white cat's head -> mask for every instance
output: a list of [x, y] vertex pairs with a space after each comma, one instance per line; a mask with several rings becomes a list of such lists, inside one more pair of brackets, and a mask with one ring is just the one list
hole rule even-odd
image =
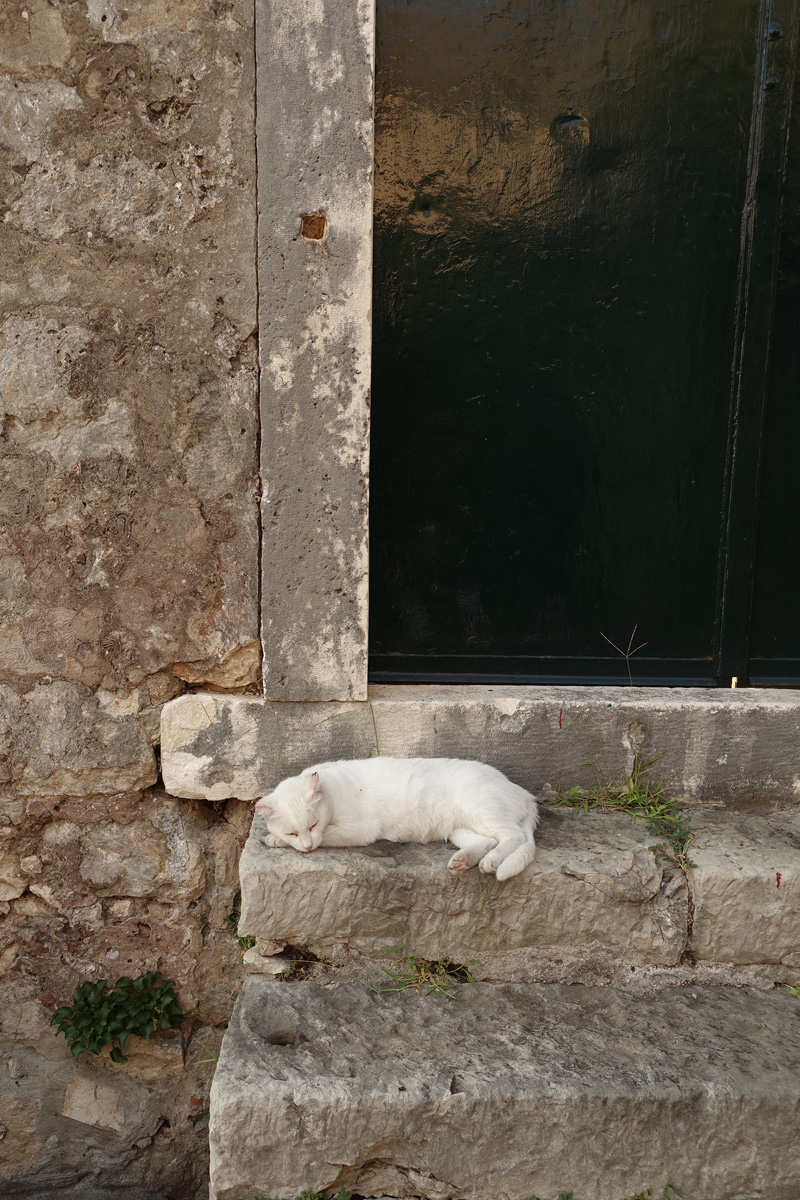
[[266, 818], [270, 832], [280, 835], [301, 852], [312, 851], [319, 846], [330, 815], [330, 806], [323, 796], [318, 773], [312, 772], [286, 779], [271, 793], [258, 800], [254, 808]]

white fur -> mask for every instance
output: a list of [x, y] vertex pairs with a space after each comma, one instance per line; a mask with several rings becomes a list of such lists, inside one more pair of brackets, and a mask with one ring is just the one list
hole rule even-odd
[[264, 840], [268, 846], [289, 846], [305, 853], [322, 846], [358, 846], [384, 839], [397, 842], [452, 841], [459, 849], [447, 865], [457, 874], [479, 863], [481, 871], [495, 873], [500, 881], [516, 875], [535, 859], [534, 833], [539, 813], [532, 795], [506, 778], [500, 771], [484, 763], [454, 759], [403, 759], [379, 757], [371, 759], [322, 763], [282, 782], [271, 794], [261, 798], [254, 807], [267, 819], [269, 833]]

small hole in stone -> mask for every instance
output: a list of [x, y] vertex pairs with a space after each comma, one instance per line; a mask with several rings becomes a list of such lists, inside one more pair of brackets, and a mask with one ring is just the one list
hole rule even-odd
[[303, 238], [307, 240], [321, 240], [325, 237], [327, 229], [327, 220], [325, 212], [321, 210], [316, 212], [302, 215], [300, 219], [300, 233]]
[[269, 1036], [267, 1039], [268, 1045], [285, 1046], [297, 1045], [304, 1039], [297, 1033], [290, 1031], [279, 1031]]

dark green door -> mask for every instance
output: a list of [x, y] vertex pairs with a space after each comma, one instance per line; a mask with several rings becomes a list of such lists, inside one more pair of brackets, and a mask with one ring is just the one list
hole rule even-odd
[[[621, 680], [625, 667], [600, 635], [625, 643], [634, 624], [646, 646], [636, 662], [639, 681], [710, 684], [749, 674], [750, 641], [766, 676], [800, 681], [800, 638], [797, 621], [798, 435], [798, 189], [794, 167], [769, 389], [768, 372], [795, 18], [793, 0], [550, 0], [378, 0], [370, 649], [372, 679]], [[796, 552], [788, 572], [779, 563], [791, 524]], [[758, 520], [762, 448], [766, 523]], [[794, 491], [781, 514], [787, 479]]]

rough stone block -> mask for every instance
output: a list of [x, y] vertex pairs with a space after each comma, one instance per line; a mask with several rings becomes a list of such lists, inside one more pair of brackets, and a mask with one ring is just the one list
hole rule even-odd
[[103, 707], [98, 697], [87, 686], [61, 681], [40, 682], [21, 696], [10, 687], [0, 685], [0, 797], [18, 797], [22, 795], [84, 795], [137, 789], [154, 784], [157, 774], [154, 752], [145, 729], [130, 710]]
[[76, 1079], [66, 1088], [61, 1115], [84, 1124], [111, 1129], [120, 1132], [124, 1129], [125, 1115], [121, 1105], [119, 1093], [114, 1087], [86, 1079]]
[[791, 809], [780, 813], [752, 815], [723, 812], [697, 814], [698, 837], [690, 852], [696, 866], [689, 875], [694, 908], [692, 946], [696, 959], [743, 963], [773, 963], [800, 970], [800, 813]]
[[684, 951], [687, 929], [687, 890], [683, 874], [663, 865], [649, 848], [656, 839], [640, 824], [620, 815], [574, 814], [571, 810], [544, 808], [536, 861], [520, 875], [503, 883], [474, 869], [457, 878], [445, 868], [453, 849], [440, 842], [427, 845], [386, 843], [351, 849], [321, 849], [309, 855], [264, 846], [265, 822], [257, 815], [240, 861], [242, 896], [240, 935], [255, 935], [267, 949], [293, 944], [327, 949], [344, 946], [374, 957], [404, 939], [417, 956], [461, 962], [470, 957], [487, 965], [494, 953], [530, 949], [546, 957], [573, 957], [600, 950], [634, 964], [676, 965]]
[[779, 798], [790, 803], [800, 800], [796, 748], [800, 731], [800, 693], [745, 689], [640, 688], [633, 698], [625, 688], [414, 685], [371, 685], [369, 702], [361, 704], [273, 703], [256, 698], [200, 693], [181, 697], [164, 706], [162, 717], [162, 766], [166, 788], [175, 795], [213, 800], [257, 798], [291, 772], [328, 759], [364, 757], [377, 751], [385, 755], [477, 758], [494, 765], [537, 795], [547, 786], [593, 783], [593, 771], [584, 764], [590, 755], [603, 781], [623, 780], [630, 772], [634, 756], [633, 723], [636, 719], [638, 749], [646, 755], [663, 754], [656, 767], [679, 797], [703, 800]]
[[483, 1200], [489, 1195], [520, 1200], [574, 1190], [581, 1200], [616, 1200], [651, 1186], [658, 1195], [668, 1178], [694, 1200], [794, 1200], [800, 1192], [800, 1147], [796, 1118], [800, 1103], [800, 1028], [791, 996], [724, 988], [666, 993], [642, 1001], [610, 989], [550, 986], [467, 986], [458, 1002], [406, 992], [396, 997], [379, 996], [354, 984], [334, 988], [271, 982], [252, 976], [246, 980], [224, 1041], [211, 1092], [211, 1175], [213, 1200], [291, 1200], [304, 1186], [316, 1191], [345, 1185], [362, 1196], [424, 1197], [428, 1200]]

